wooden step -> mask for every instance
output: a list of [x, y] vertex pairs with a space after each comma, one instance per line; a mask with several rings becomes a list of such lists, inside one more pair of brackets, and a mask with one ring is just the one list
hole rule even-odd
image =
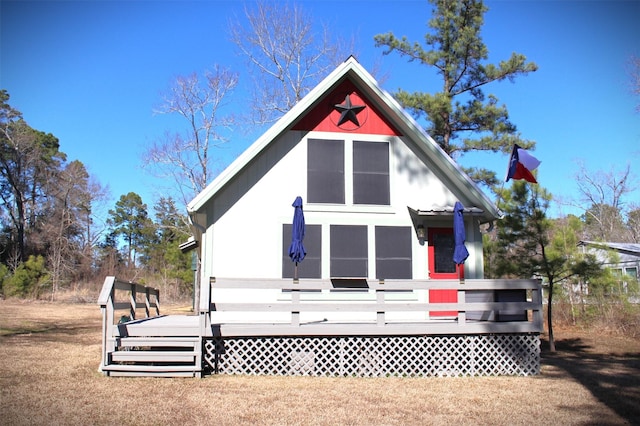
[[132, 371], [149, 372], [183, 372], [192, 371], [190, 372], [201, 371], [193, 365], [161, 365], [163, 366], [155, 365], [127, 364], [124, 365], [120, 364], [111, 364], [103, 367], [102, 368], [103, 371], [127, 371], [134, 372]]
[[115, 351], [110, 354], [111, 362], [167, 362], [194, 363], [198, 354], [192, 351], [149, 351], [135, 350], [133, 351]]
[[171, 366], [135, 365], [128, 365], [110, 364], [110, 365], [102, 367], [102, 371], [109, 376], [116, 377], [139, 377], [143, 376], [152, 377], [201, 377], [201, 370], [192, 365]]
[[183, 372], [175, 371], [153, 372], [127, 371], [105, 371], [105, 374], [110, 377], [164, 377], [168, 378], [183, 377], [202, 377], [200, 372], [187, 371]]
[[116, 339], [116, 345], [119, 347], [194, 347], [199, 344], [200, 340], [199, 337], [124, 337]]
[[116, 350], [107, 354], [107, 365], [102, 367], [102, 371], [110, 376], [143, 376], [166, 377], [200, 377], [202, 373], [201, 361], [202, 353], [201, 342], [199, 336], [153, 336], [117, 337], [112, 341]]

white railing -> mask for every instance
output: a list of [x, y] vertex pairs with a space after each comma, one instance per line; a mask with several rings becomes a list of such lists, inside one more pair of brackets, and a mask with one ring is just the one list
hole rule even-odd
[[[201, 314], [211, 314], [213, 333], [242, 335], [270, 334], [276, 326], [283, 334], [335, 335], [347, 333], [362, 334], [412, 334], [416, 333], [461, 334], [541, 332], [543, 327], [541, 284], [539, 280], [467, 280], [462, 282], [454, 280], [358, 280], [359, 288], [335, 288], [335, 280], [238, 279], [212, 278], [201, 306]], [[352, 318], [375, 318], [375, 320], [345, 321], [326, 321], [322, 323], [301, 321], [301, 313], [347, 313]], [[429, 290], [456, 290], [457, 303], [441, 303], [429, 302]], [[219, 312], [242, 313], [243, 321], [217, 323], [213, 317]], [[391, 319], [397, 312], [422, 317], [423, 321], [399, 321]], [[286, 315], [288, 320], [266, 325], [264, 320], [255, 320], [275, 314]], [[270, 290], [281, 296], [263, 298], [255, 297], [256, 290]], [[517, 289], [519, 298], [500, 301], [501, 295]], [[232, 289], [235, 295], [230, 298], [218, 297], [216, 292], [223, 289]], [[451, 318], [443, 319], [429, 316], [439, 312], [455, 312]], [[417, 293], [423, 294], [422, 298], [402, 296]], [[483, 297], [476, 297], [483, 292]]]
[[[105, 365], [108, 352], [114, 350], [115, 342], [114, 337], [118, 324], [144, 318], [149, 318], [160, 315], [159, 290], [139, 284], [120, 280], [113, 276], [107, 276], [104, 282], [98, 301], [102, 314], [102, 360], [101, 365]], [[117, 314], [121, 314], [119, 318]]]

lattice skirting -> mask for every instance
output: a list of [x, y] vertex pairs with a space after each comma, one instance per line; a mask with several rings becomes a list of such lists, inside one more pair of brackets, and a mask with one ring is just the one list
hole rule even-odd
[[540, 373], [540, 340], [538, 334], [497, 334], [493, 335], [413, 336], [395, 336], [303, 337], [224, 337], [205, 340], [204, 345], [205, 364], [211, 372], [222, 374], [340, 376], [374, 377], [379, 376], [443, 376], [536, 375]]

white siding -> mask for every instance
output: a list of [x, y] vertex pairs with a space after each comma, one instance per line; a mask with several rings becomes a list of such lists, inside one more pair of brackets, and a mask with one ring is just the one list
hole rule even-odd
[[[322, 225], [322, 278], [329, 278], [329, 225], [369, 225], [369, 279], [375, 278], [375, 226], [413, 226], [407, 207], [425, 209], [437, 206], [452, 206], [458, 199], [443, 183], [428, 166], [429, 158], [419, 158], [401, 138], [385, 136], [375, 136], [312, 132], [305, 134], [296, 131], [288, 133], [271, 144], [209, 202], [208, 215], [210, 221], [206, 236], [202, 274], [203, 281], [208, 282], [208, 277], [279, 278], [282, 274], [282, 224], [291, 222], [293, 215], [292, 203], [297, 195], [303, 196], [306, 223]], [[347, 176], [347, 203], [342, 205], [308, 204], [306, 200], [307, 138], [344, 139], [347, 146], [346, 167], [345, 172], [348, 176], [351, 170], [349, 148], [352, 140], [390, 141], [390, 174], [391, 206], [352, 206], [350, 199], [350, 178]], [[481, 249], [481, 237], [472, 218], [466, 218], [469, 254], [465, 272], [468, 278], [481, 277], [482, 259], [476, 252]], [[427, 244], [412, 236], [413, 260], [412, 265], [414, 278], [428, 277]], [[448, 216], [438, 219], [437, 226], [452, 226], [452, 218]]]

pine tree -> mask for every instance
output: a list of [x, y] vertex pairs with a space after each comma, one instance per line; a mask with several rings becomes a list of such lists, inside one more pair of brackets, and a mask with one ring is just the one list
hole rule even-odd
[[[409, 59], [434, 68], [442, 80], [442, 91], [434, 94], [419, 92], [410, 93], [401, 89], [394, 94], [397, 100], [417, 118], [427, 119], [427, 131], [447, 154], [453, 157], [476, 150], [508, 153], [514, 144], [530, 150], [536, 143], [521, 138], [515, 125], [510, 122], [506, 106], [498, 104], [498, 99], [492, 95], [485, 96], [483, 89], [490, 83], [507, 79], [512, 82], [517, 77], [537, 70], [537, 64], [526, 61], [525, 55], [513, 53], [509, 59], [496, 65], [487, 63], [488, 51], [480, 35], [484, 19], [484, 13], [488, 10], [480, 0], [430, 0], [436, 6], [428, 25], [432, 31], [425, 36], [426, 47], [417, 42], [410, 42], [406, 37], [398, 38], [393, 33], [381, 34], [374, 37], [377, 47], [385, 47], [384, 55], [394, 51]], [[498, 182], [495, 172], [480, 168], [466, 170], [474, 180], [494, 187]]]
[[128, 267], [135, 268], [136, 264], [136, 254], [141, 252], [151, 237], [153, 232], [153, 225], [151, 220], [148, 216], [147, 207], [142, 201], [141, 197], [135, 193], [131, 192], [125, 195], [122, 195], [115, 205], [115, 209], [109, 211], [110, 216], [107, 220], [107, 224], [112, 228], [113, 235], [123, 237], [127, 246], [128, 254]]
[[556, 286], [575, 277], [594, 277], [601, 271], [594, 257], [577, 255], [575, 247], [577, 241], [562, 235], [562, 231], [571, 233], [573, 238], [576, 224], [572, 221], [564, 230], [557, 226], [554, 230], [554, 222], [548, 218], [546, 213], [552, 196], [538, 185], [531, 185], [524, 181], [514, 181], [510, 189], [502, 190], [502, 201], [499, 206], [505, 214], [504, 218], [498, 222], [496, 229], [496, 241], [491, 244], [492, 277], [526, 278], [539, 277], [547, 284], [547, 322], [550, 350], [555, 352], [555, 345], [553, 331], [553, 302]]

